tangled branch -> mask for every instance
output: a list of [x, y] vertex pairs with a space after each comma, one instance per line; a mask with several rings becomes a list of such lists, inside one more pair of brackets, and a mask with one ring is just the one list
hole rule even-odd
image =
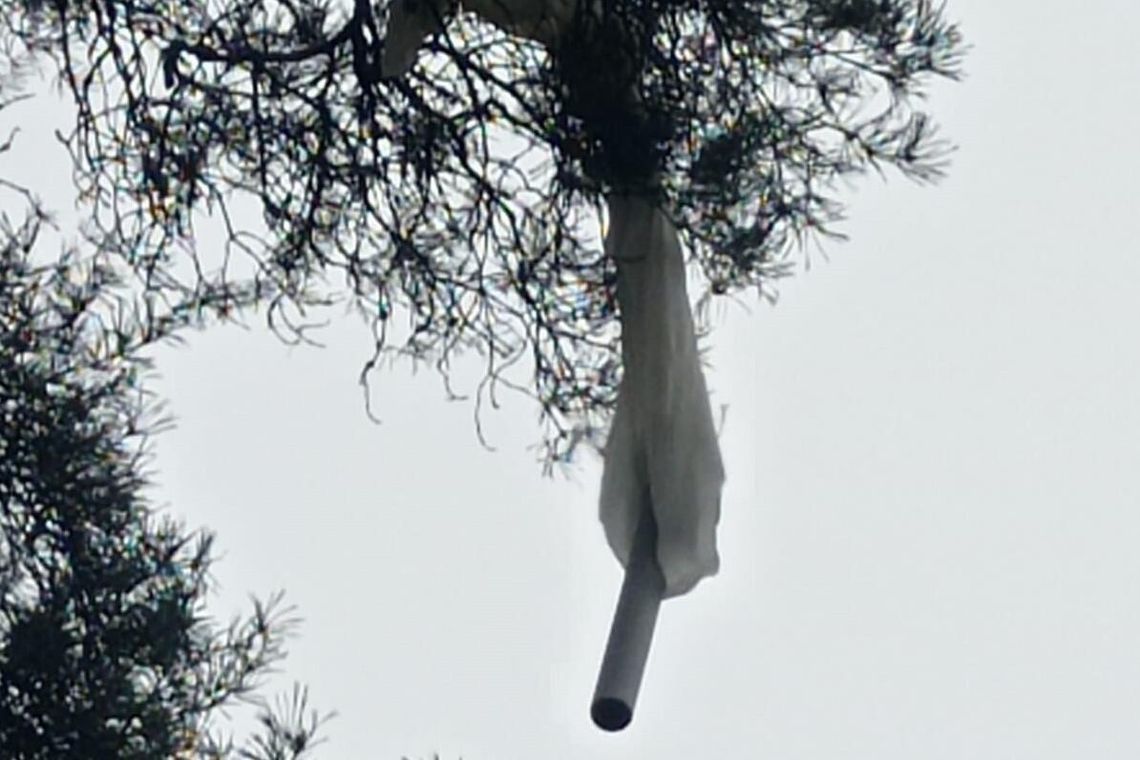
[[[433, 360], [444, 374], [453, 355], [473, 350], [487, 367], [479, 398], [505, 384], [536, 397], [546, 423], [545, 460], [557, 462], [604, 427], [619, 377], [613, 267], [600, 247], [601, 198], [653, 167], [659, 168], [657, 192], [714, 295], [749, 289], [770, 296], [773, 280], [791, 270], [790, 251], [811, 236], [836, 236], [843, 207], [828, 194], [839, 177], [891, 165], [919, 182], [940, 177], [946, 153], [926, 115], [913, 108], [929, 75], [957, 78], [962, 46], [959, 32], [929, 0], [606, 0], [579, 3], [571, 30], [551, 49], [511, 36], [465, 12], [432, 39], [408, 76], [391, 82], [378, 76], [386, 11], [362, 0], [340, 9], [323, 0], [92, 0], [28, 3], [8, 20], [28, 46], [52, 53], [79, 111], [75, 130], [65, 138], [75, 158], [75, 179], [101, 241], [122, 255], [148, 292], [205, 296], [218, 317], [268, 303], [271, 323], [297, 334], [307, 310], [337, 300], [352, 302], [373, 327], [376, 351], [365, 372], [390, 355]], [[195, 211], [218, 213], [228, 235], [220, 253], [193, 247]], [[257, 198], [264, 234], [229, 213], [235, 193]]]

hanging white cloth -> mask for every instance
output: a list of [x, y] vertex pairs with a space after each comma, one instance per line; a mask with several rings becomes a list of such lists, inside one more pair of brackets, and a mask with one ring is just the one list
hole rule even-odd
[[[686, 291], [684, 261], [677, 232], [666, 216], [647, 199], [628, 195], [608, 198], [609, 228], [605, 241], [606, 252], [618, 263], [617, 292], [622, 324], [622, 355], [624, 372], [606, 451], [598, 510], [609, 545], [622, 565], [627, 566], [637, 525], [645, 504], [650, 503], [657, 528], [656, 558], [665, 581], [665, 597], [682, 594], [719, 569], [716, 536], [724, 472], [704, 378], [699, 361], [694, 324]], [[400, 76], [413, 66], [418, 49], [429, 35], [439, 32], [460, 4], [452, 0], [392, 0], [382, 65], [384, 76]], [[528, 37], [552, 48], [573, 17], [576, 0], [462, 0], [461, 5], [511, 34]]]
[[618, 264], [617, 295], [621, 314], [623, 374], [616, 409], [606, 447], [599, 511], [609, 545], [623, 566], [627, 564], [641, 511], [648, 498], [657, 526], [657, 561], [665, 580], [665, 597], [686, 593], [700, 580], [717, 572], [719, 565], [716, 537], [724, 472], [703, 372], [700, 366], [694, 324], [685, 285], [684, 259], [676, 229], [662, 211], [646, 198], [614, 195], [608, 201], [609, 227], [605, 241], [606, 251]]

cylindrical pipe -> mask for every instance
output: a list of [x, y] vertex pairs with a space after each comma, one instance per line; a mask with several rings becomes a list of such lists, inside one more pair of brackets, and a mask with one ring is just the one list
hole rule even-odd
[[656, 560], [656, 524], [647, 498], [638, 524], [598, 678], [591, 709], [591, 718], [600, 729], [619, 732], [630, 723], [652, 640], [656, 620], [664, 589], [664, 580]]

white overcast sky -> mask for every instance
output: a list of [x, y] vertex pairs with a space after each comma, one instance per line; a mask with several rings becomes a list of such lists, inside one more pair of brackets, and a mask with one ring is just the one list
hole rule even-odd
[[[951, 0], [948, 10], [973, 46], [962, 84], [935, 83], [928, 106], [958, 150], [947, 179], [931, 188], [869, 176], [848, 193], [850, 240], [783, 285], [778, 306], [726, 307], [711, 341], [713, 406], [729, 405], [721, 443], [728, 475], [720, 535], [722, 573], [664, 606], [634, 722], [623, 734], [603, 734], [589, 722], [588, 704], [621, 577], [595, 518], [600, 464], [584, 458], [572, 481], [543, 479], [529, 446], [539, 434], [530, 402], [514, 396], [483, 420], [493, 454], [476, 442], [470, 403], [448, 403], [434, 373], [400, 369], [376, 377], [377, 427], [365, 415], [356, 376], [369, 351], [369, 332], [353, 318], [329, 326], [324, 350], [287, 348], [260, 325], [194, 334], [186, 347], [161, 351], [157, 387], [179, 424], [157, 441], [157, 502], [218, 534], [220, 590], [211, 607], [223, 619], [244, 606], [248, 594], [284, 589], [304, 621], [276, 689], [306, 681], [316, 706], [337, 711], [320, 758], [431, 757], [477, 760], [739, 757], [791, 760], [1140, 758], [1140, 334], [1140, 264], [1136, 242], [1140, 69], [1134, 43], [1140, 8], [1124, 0], [1091, 2]], [[45, 135], [61, 110], [45, 94], [18, 113], [33, 113], [45, 129], [24, 129], [16, 172], [59, 209], [73, 202], [66, 157]], [[473, 390], [479, 367], [462, 363], [458, 390]]]

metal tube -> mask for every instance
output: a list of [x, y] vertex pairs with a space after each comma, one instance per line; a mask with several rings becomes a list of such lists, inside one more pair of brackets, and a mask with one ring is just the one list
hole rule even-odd
[[664, 590], [664, 580], [656, 560], [656, 524], [647, 498], [639, 520], [599, 674], [591, 708], [591, 717], [598, 727], [607, 731], [620, 731], [630, 723], [650, 648], [658, 612]]

